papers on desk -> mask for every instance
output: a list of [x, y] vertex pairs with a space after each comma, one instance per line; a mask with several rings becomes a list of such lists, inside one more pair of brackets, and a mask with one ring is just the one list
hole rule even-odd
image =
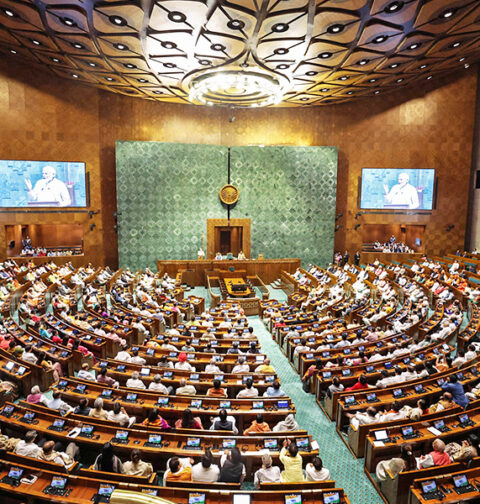
[[79, 427], [74, 427], [67, 435], [67, 437], [71, 438], [75, 438], [80, 434], [81, 430]]
[[313, 440], [311, 444], [311, 449], [314, 450], [318, 450], [319, 448], [319, 446], [316, 440]]
[[434, 427], [431, 426], [426, 429], [433, 434], [433, 435], [438, 436], [442, 434], [441, 431], [440, 431]]
[[385, 443], [382, 441], [373, 441], [373, 446], [376, 447], [381, 447], [385, 446]]

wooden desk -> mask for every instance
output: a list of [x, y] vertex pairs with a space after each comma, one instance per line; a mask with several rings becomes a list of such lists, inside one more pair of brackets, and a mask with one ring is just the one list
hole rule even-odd
[[[241, 278], [225, 278], [224, 280], [227, 290], [229, 297], [237, 298], [244, 298], [253, 296], [253, 293], [247, 283]], [[242, 286], [242, 290], [236, 290], [235, 287], [238, 286]]]
[[157, 261], [157, 271], [163, 275], [166, 271], [170, 277], [175, 277], [178, 272], [182, 271], [182, 280], [190, 285], [200, 286], [201, 285], [206, 286], [206, 276], [207, 272], [213, 272], [214, 269], [224, 269], [229, 270], [232, 266], [236, 270], [240, 269], [246, 271], [247, 276], [253, 276], [258, 275], [265, 283], [269, 284], [279, 278], [283, 270], [293, 273], [300, 265], [302, 261], [298, 258], [291, 259], [273, 259], [251, 260], [223, 260], [219, 261], [213, 260], [173, 260], [165, 261], [161, 260]]

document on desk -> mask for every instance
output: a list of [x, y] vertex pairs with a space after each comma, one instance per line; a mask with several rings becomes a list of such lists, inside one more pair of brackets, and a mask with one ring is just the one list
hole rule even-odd
[[313, 440], [311, 444], [311, 449], [314, 450], [318, 450], [319, 448], [319, 446], [316, 440]]
[[438, 436], [442, 434], [441, 431], [440, 431], [434, 427], [431, 426], [427, 428], [427, 430], [436, 436]]
[[76, 438], [80, 434], [81, 430], [80, 428], [76, 427], [72, 429], [67, 435], [68, 438]]
[[374, 448], [375, 447], [381, 447], [385, 446], [385, 443], [382, 441], [373, 441]]

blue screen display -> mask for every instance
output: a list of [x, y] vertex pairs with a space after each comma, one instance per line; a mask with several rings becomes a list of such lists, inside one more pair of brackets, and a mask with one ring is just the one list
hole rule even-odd
[[26, 161], [25, 161], [0, 160], [0, 207], [87, 207], [85, 175], [85, 163], [79, 162]]
[[360, 209], [390, 209], [431, 210], [433, 206], [435, 175], [435, 169], [381, 169], [363, 168], [362, 173]]

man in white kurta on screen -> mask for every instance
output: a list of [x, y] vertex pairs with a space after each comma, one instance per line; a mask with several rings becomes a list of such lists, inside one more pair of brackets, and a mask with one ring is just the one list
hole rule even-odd
[[30, 201], [34, 201], [40, 203], [56, 203], [60, 206], [69, 206], [71, 203], [71, 199], [65, 183], [56, 178], [56, 171], [54, 167], [50, 166], [45, 166], [42, 171], [42, 178], [36, 182], [35, 187], [32, 187], [31, 179], [25, 179], [25, 183], [27, 188]]
[[398, 177], [398, 183], [396, 184], [389, 190], [388, 185], [384, 184], [385, 198], [385, 202], [394, 205], [400, 205], [404, 206], [406, 205], [411, 209], [415, 209], [419, 207], [419, 201], [417, 191], [415, 187], [409, 183], [409, 175], [406, 173], [400, 173]]

